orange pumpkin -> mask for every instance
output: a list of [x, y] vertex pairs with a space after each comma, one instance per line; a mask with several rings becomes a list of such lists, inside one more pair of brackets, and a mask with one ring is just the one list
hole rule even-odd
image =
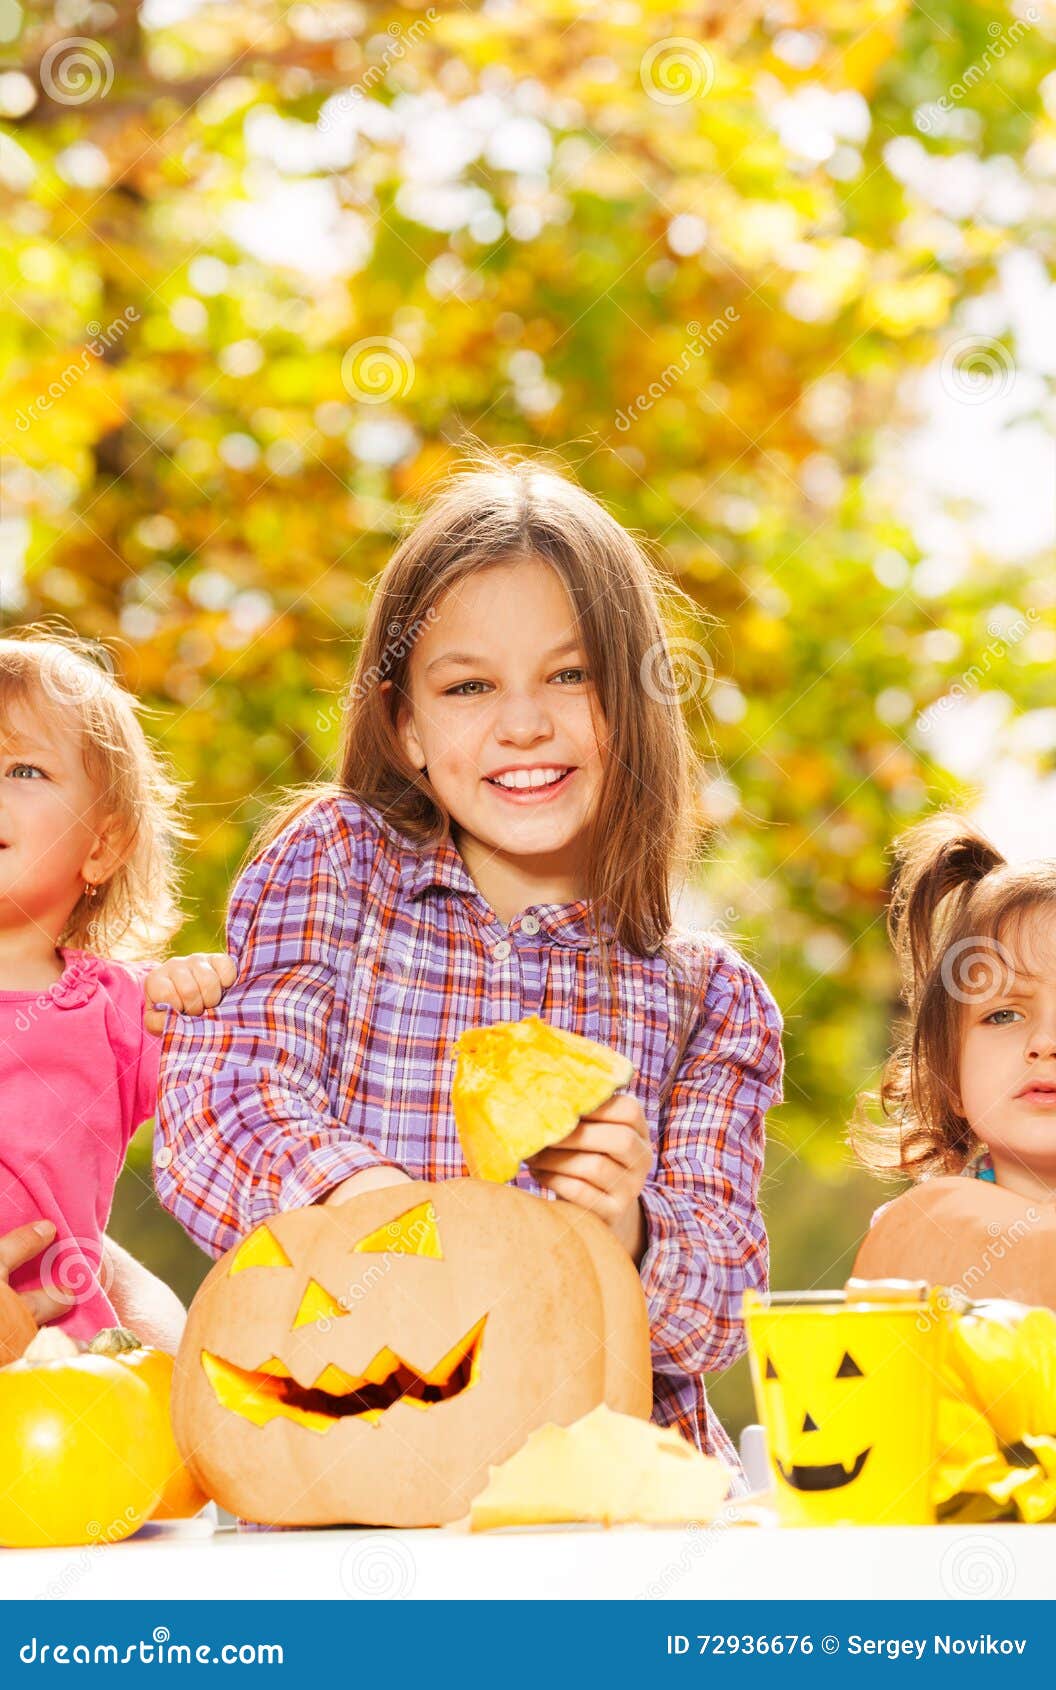
[[144, 1345], [126, 1328], [110, 1328], [98, 1333], [89, 1346], [91, 1353], [111, 1356], [130, 1368], [147, 1384], [155, 1401], [160, 1423], [158, 1437], [165, 1461], [166, 1476], [161, 1498], [150, 1518], [157, 1520], [183, 1519], [197, 1514], [209, 1499], [202, 1491], [184, 1463], [174, 1436], [171, 1419], [171, 1388], [175, 1357], [156, 1347]]
[[0, 1367], [19, 1358], [38, 1330], [36, 1322], [24, 1299], [5, 1282], [0, 1281]]
[[925, 1180], [893, 1201], [878, 1218], [861, 1245], [852, 1273], [858, 1279], [907, 1278], [955, 1288], [972, 1299], [1004, 1299], [1056, 1308], [1056, 1203], [1028, 1198], [990, 1182], [956, 1175]]
[[432, 1525], [460, 1518], [487, 1480], [489, 1466], [510, 1456], [533, 1428], [549, 1421], [566, 1426], [600, 1403], [648, 1419], [652, 1395], [647, 1312], [639, 1278], [628, 1256], [597, 1216], [508, 1187], [456, 1179], [442, 1184], [411, 1183], [363, 1193], [342, 1206], [306, 1208], [274, 1215], [216, 1263], [194, 1299], [176, 1363], [172, 1418], [183, 1457], [204, 1491], [242, 1518], [275, 1525], [369, 1524]]

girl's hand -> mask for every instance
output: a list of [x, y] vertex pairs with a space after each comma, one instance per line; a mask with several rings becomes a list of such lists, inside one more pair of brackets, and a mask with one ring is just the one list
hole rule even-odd
[[638, 1199], [653, 1166], [653, 1155], [646, 1118], [640, 1101], [630, 1094], [618, 1094], [585, 1117], [565, 1139], [530, 1158], [526, 1164], [540, 1184], [562, 1197], [601, 1216], [638, 1264], [645, 1249], [646, 1226]]
[[387, 1187], [395, 1184], [411, 1182], [411, 1177], [398, 1168], [386, 1164], [362, 1170], [339, 1183], [317, 1201], [323, 1206], [340, 1206], [362, 1192]]
[[[51, 1221], [40, 1219], [17, 1228], [0, 1237], [0, 1280], [7, 1283], [12, 1272], [18, 1267], [32, 1260], [54, 1240], [56, 1229]], [[52, 1293], [40, 1288], [20, 1293], [37, 1323], [44, 1324], [61, 1316], [76, 1300], [72, 1294], [64, 1292]]]
[[144, 988], [147, 1005], [144, 1018], [147, 1031], [158, 1034], [164, 1031], [165, 1019], [165, 1006], [184, 1014], [198, 1014], [220, 1002], [225, 989], [233, 984], [236, 978], [237, 966], [234, 958], [224, 953], [196, 953], [186, 957], [172, 958], [151, 971], [145, 979]]

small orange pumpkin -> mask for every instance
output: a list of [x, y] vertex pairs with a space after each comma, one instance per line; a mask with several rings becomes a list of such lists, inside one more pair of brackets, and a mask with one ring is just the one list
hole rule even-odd
[[173, 1433], [171, 1418], [171, 1392], [174, 1356], [154, 1346], [146, 1346], [128, 1329], [119, 1327], [101, 1330], [89, 1345], [90, 1352], [112, 1357], [133, 1370], [147, 1385], [155, 1401], [160, 1421], [159, 1440], [164, 1458], [166, 1477], [160, 1501], [150, 1517], [155, 1520], [184, 1519], [197, 1514], [209, 1499], [200, 1488], [184, 1463]]

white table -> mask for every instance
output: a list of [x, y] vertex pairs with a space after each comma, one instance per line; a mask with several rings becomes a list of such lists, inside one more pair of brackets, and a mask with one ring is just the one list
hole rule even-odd
[[127, 1543], [79, 1549], [1, 1550], [3, 1598], [226, 1598], [561, 1598], [738, 1600], [748, 1598], [1049, 1599], [1056, 1593], [1056, 1528], [999, 1525], [790, 1530], [769, 1526], [668, 1529], [533, 1528], [471, 1535], [462, 1529], [392, 1531], [355, 1529], [268, 1533], [216, 1530], [203, 1521], [146, 1527]]

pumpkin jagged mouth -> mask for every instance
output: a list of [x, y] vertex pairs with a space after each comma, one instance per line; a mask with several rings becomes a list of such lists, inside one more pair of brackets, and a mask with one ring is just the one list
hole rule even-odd
[[485, 1316], [430, 1369], [422, 1373], [386, 1346], [374, 1356], [363, 1375], [351, 1375], [332, 1362], [325, 1366], [311, 1386], [300, 1386], [280, 1359], [272, 1357], [255, 1370], [242, 1369], [205, 1349], [201, 1353], [202, 1365], [219, 1405], [260, 1426], [280, 1416], [317, 1432], [326, 1432], [343, 1419], [354, 1418], [375, 1426], [398, 1401], [423, 1410], [458, 1396], [477, 1382]]
[[854, 1481], [860, 1474], [871, 1450], [871, 1445], [859, 1454], [850, 1469], [839, 1463], [785, 1466], [778, 1458], [777, 1463], [782, 1479], [793, 1489], [806, 1492], [826, 1491], [840, 1488]]

